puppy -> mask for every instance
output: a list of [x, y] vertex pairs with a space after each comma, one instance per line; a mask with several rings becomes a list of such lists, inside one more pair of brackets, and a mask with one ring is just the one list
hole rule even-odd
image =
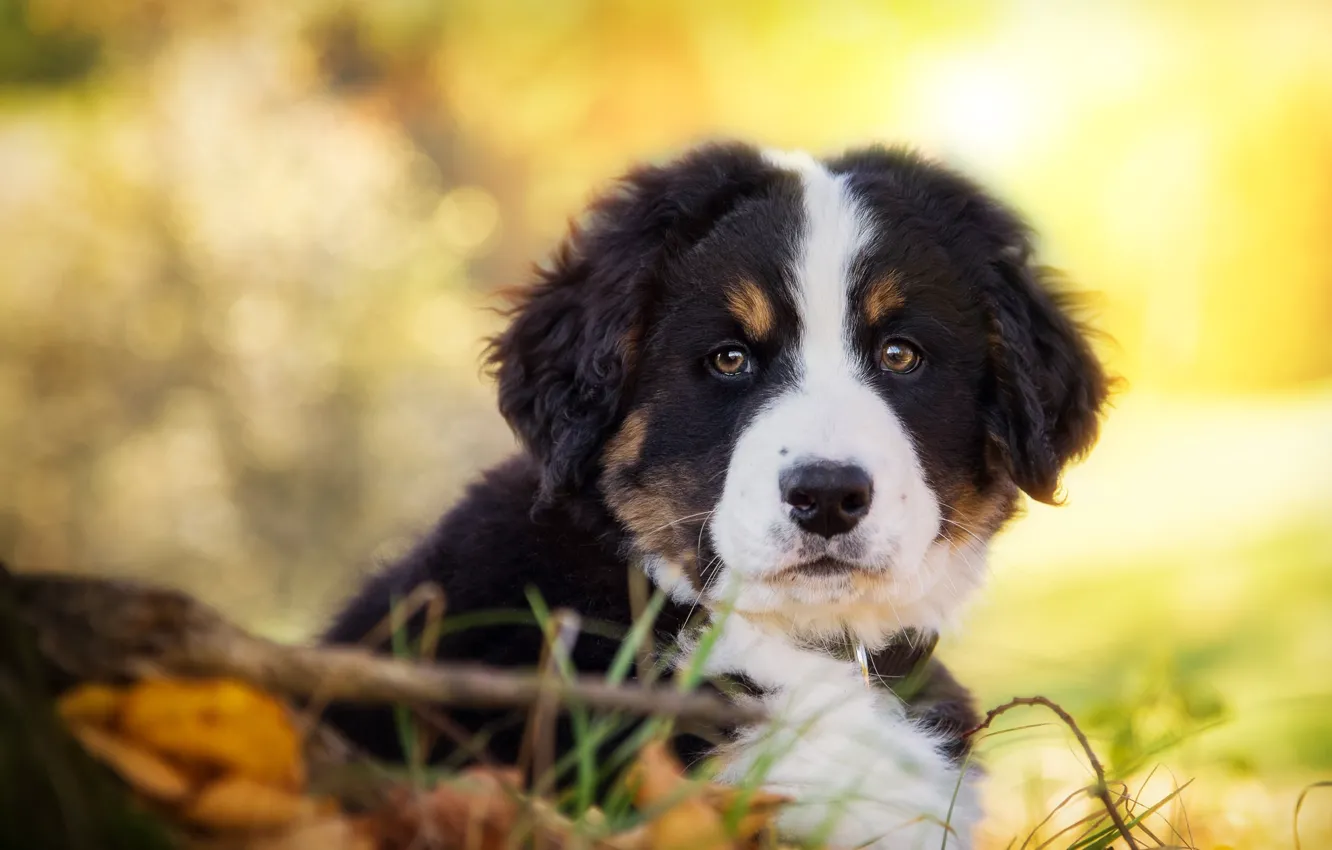
[[[1094, 444], [1107, 383], [1084, 333], [1034, 262], [1030, 234], [1017, 216], [968, 180], [906, 151], [870, 147], [826, 160], [732, 144], [703, 146], [668, 164], [634, 169], [594, 204], [522, 296], [488, 356], [498, 378], [500, 410], [520, 438], [522, 453], [486, 474], [410, 555], [368, 582], [328, 631], [331, 642], [355, 642], [420, 582], [442, 585], [450, 614], [528, 608], [527, 590], [535, 587], [548, 606], [575, 609], [587, 622], [630, 623], [628, 575], [641, 570], [670, 600], [656, 624], [658, 637], [679, 647], [673, 663], [740, 684], [735, 699], [760, 703], [771, 719], [760, 726], [735, 729], [711, 749], [725, 782], [754, 782], [795, 799], [779, 823], [792, 837], [824, 839], [837, 846], [934, 847], [950, 829], [949, 846], [964, 848], [980, 814], [973, 773], [960, 763], [964, 731], [976, 722], [967, 693], [918, 648], [943, 629], [984, 578], [988, 540], [1014, 513], [1021, 491], [1042, 502], [1056, 502], [1061, 470]], [[448, 634], [441, 655], [502, 666], [534, 666], [543, 640], [536, 628], [493, 623]], [[390, 714], [342, 708], [331, 717], [359, 744], [380, 755], [401, 754]], [[470, 730], [482, 730], [495, 756], [512, 761], [522, 747], [521, 717], [462, 710], [450, 716]], [[580, 671], [606, 670], [618, 641], [585, 633], [571, 653]], [[925, 686], [902, 699], [892, 688], [914, 669]], [[702, 611], [708, 639], [686, 620]]]

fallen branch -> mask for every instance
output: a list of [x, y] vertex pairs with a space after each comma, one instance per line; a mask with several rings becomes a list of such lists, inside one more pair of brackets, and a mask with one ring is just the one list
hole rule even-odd
[[754, 708], [734, 705], [711, 693], [687, 693], [661, 686], [612, 685], [592, 676], [567, 679], [460, 664], [419, 662], [380, 655], [360, 648], [291, 646], [260, 639], [231, 624], [211, 608], [182, 593], [117, 581], [53, 575], [14, 576], [0, 568], [0, 584], [17, 599], [21, 615], [35, 632], [41, 652], [50, 663], [76, 679], [114, 679], [158, 675], [235, 677], [271, 692], [297, 697], [366, 704], [429, 703], [469, 707], [528, 707], [555, 697], [563, 707], [573, 703], [594, 709], [643, 716], [664, 716], [717, 725], [755, 723], [764, 717]]
[[1096, 776], [1096, 782], [1092, 790], [1104, 806], [1114, 825], [1131, 850], [1138, 850], [1139, 846], [1134, 839], [1111, 797], [1104, 770], [1087, 738], [1073, 718], [1058, 704], [1043, 696], [1015, 698], [1006, 703], [988, 711], [982, 721], [964, 734], [963, 738], [969, 738], [987, 727], [1000, 715], [1018, 706], [1044, 706], [1053, 712], [1070, 728], [1082, 747]]

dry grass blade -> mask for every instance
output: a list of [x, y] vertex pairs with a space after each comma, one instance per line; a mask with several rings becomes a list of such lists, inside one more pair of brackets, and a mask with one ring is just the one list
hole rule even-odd
[[[372, 648], [398, 643], [405, 635], [408, 622], [419, 615], [424, 617], [416, 657], [421, 660], [433, 662], [440, 634], [440, 623], [446, 610], [447, 598], [441, 586], [434, 582], [425, 582], [415, 587], [402, 599], [392, 604], [389, 613], [361, 638], [360, 645]], [[414, 725], [410, 738], [414, 745], [414, 751], [411, 755], [412, 764], [423, 764], [437, 742], [439, 729], [424, 723], [419, 706], [413, 706], [412, 716], [406, 720]], [[320, 695], [310, 701], [307, 711], [317, 718], [324, 711], [326, 700]]]
[[[1036, 847], [1035, 850], [1047, 850], [1055, 845], [1057, 841], [1072, 832], [1080, 828], [1084, 828], [1082, 833], [1073, 841], [1075, 845], [1088, 836], [1094, 833], [1105, 818], [1104, 812], [1099, 810], [1075, 821], [1056, 832], [1049, 838]], [[1081, 789], [1077, 794], [1083, 793], [1086, 789]], [[1048, 822], [1049, 818], [1042, 822]]]
[[[1145, 818], [1156, 813], [1164, 806], [1181, 795], [1184, 789], [1188, 787], [1192, 781], [1190, 780], [1177, 788], [1165, 797], [1155, 803], [1141, 814], [1133, 817], [1126, 824], [1128, 828], [1139, 827]], [[1118, 830], [1118, 826], [1113, 826], [1094, 832], [1070, 846], [1069, 850], [1081, 850], [1096, 846], [1108, 846], [1103, 843], [1112, 838]]]
[[[641, 621], [648, 609], [651, 593], [646, 573], [641, 569], [631, 569], [629, 573], [629, 591], [632, 622], [637, 623]], [[642, 681], [650, 681], [653, 662], [656, 652], [653, 642], [652, 631], [648, 629], [643, 639], [636, 648], [635, 662], [638, 679]]]
[[[1140, 799], [1148, 782], [1158, 769], [1154, 768], [1145, 780], [1136, 797], [1130, 794], [1126, 784], [1121, 783], [1123, 790], [1118, 793], [1124, 802], [1130, 825], [1135, 825], [1161, 846], [1180, 847], [1186, 850], [1194, 850], [1192, 841], [1186, 838], [1175, 825], [1172, 820], [1160, 811], [1161, 805], [1172, 800], [1181, 802], [1179, 797], [1182, 787], [1176, 781], [1171, 795], [1147, 808], [1142, 815], [1137, 815], [1135, 807], [1144, 805]], [[1145, 817], [1154, 814], [1164, 822], [1179, 843], [1168, 845], [1149, 828], [1145, 822]]]
[[[1085, 792], [1085, 788], [1080, 788], [1068, 795], [1055, 807], [1034, 827], [1020, 846], [1018, 850], [1026, 850], [1030, 843], [1036, 840], [1038, 833], [1070, 803]], [[1035, 850], [1043, 850], [1057, 837], [1067, 831], [1066, 829], [1055, 834], [1052, 838], [1037, 846]], [[1086, 821], [1085, 817], [1071, 826], [1076, 826]]]
[[447, 715], [428, 706], [415, 706], [413, 712], [431, 731], [445, 736], [457, 747], [483, 766], [491, 768], [500, 767], [494, 756], [461, 724]]
[[[553, 689], [548, 688], [543, 698], [538, 700], [529, 715], [518, 763], [521, 770], [529, 767], [534, 782], [533, 795], [540, 798], [554, 783], [556, 723], [560, 705]], [[580, 619], [575, 612], [560, 609], [552, 614], [548, 623], [539, 668], [541, 677], [548, 682], [558, 681], [568, 668], [569, 660], [580, 630]]]
[[1332, 787], [1332, 780], [1312, 783], [1303, 788], [1297, 798], [1294, 808], [1292, 821], [1294, 845], [1295, 850], [1302, 850], [1299, 832], [1299, 815], [1305, 801], [1309, 793], [1315, 789]]
[[969, 737], [986, 728], [999, 716], [1012, 709], [1022, 706], [1043, 706], [1053, 712], [1070, 728], [1082, 747], [1096, 776], [1096, 782], [1091, 791], [1100, 799], [1116, 828], [1131, 850], [1139, 850], [1139, 846], [1124, 821], [1109, 793], [1104, 770], [1088, 740], [1074, 719], [1058, 704], [1043, 696], [1013, 698], [1007, 703], [990, 710], [977, 726], [966, 733], [964, 737]]
[[435, 582], [426, 582], [416, 586], [404, 597], [393, 605], [388, 615], [383, 618], [359, 641], [363, 645], [372, 647], [388, 643], [394, 633], [405, 627], [408, 622], [419, 614], [423, 614], [425, 626], [421, 636], [421, 657], [433, 658], [438, 639], [438, 625], [446, 610], [446, 597], [442, 588]]

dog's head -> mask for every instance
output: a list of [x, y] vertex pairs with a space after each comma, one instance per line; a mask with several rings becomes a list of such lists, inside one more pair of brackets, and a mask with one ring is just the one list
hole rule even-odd
[[739, 609], [817, 636], [848, 629], [873, 643], [901, 626], [936, 629], [982, 576], [986, 542], [1015, 509], [1019, 489], [1043, 502], [1056, 500], [1061, 469], [1094, 443], [1106, 381], [1089, 344], [1033, 260], [1029, 233], [1018, 218], [967, 180], [905, 152], [871, 148], [826, 161], [732, 145], [702, 147], [672, 163], [633, 171], [593, 206], [517, 306], [512, 323], [492, 346], [501, 410], [542, 468], [541, 500], [598, 497], [620, 523], [655, 581], [679, 600], [733, 601]]

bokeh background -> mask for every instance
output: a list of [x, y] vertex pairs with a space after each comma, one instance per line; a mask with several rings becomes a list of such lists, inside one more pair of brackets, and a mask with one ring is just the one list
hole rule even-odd
[[[1067, 478], [1068, 506], [1034, 509], [996, 545], [992, 587], [942, 652], [987, 704], [1034, 692], [1054, 697], [1083, 721], [1114, 770], [1152, 800], [1193, 778], [1154, 829], [1189, 829], [1199, 846], [1288, 847], [1298, 789], [1332, 774], [1332, 20], [1329, 2], [743, 2], [323, 0], [0, 0], [0, 557], [29, 570], [73, 570], [151, 579], [188, 589], [265, 634], [306, 636], [361, 574], [411, 541], [481, 467], [513, 449], [477, 360], [495, 288], [520, 283], [595, 187], [635, 160], [665, 156], [693, 141], [725, 135], [821, 152], [868, 141], [908, 142], [970, 171], [1025, 211], [1041, 233], [1046, 257], [1093, 294], [1107, 361], [1126, 381], [1094, 456]], [[1040, 724], [987, 741], [994, 847], [1031, 827], [1090, 775], [1062, 729]], [[1305, 847], [1332, 846], [1332, 795], [1314, 791], [1301, 821]], [[1046, 723], [1034, 712], [1007, 725]]]

